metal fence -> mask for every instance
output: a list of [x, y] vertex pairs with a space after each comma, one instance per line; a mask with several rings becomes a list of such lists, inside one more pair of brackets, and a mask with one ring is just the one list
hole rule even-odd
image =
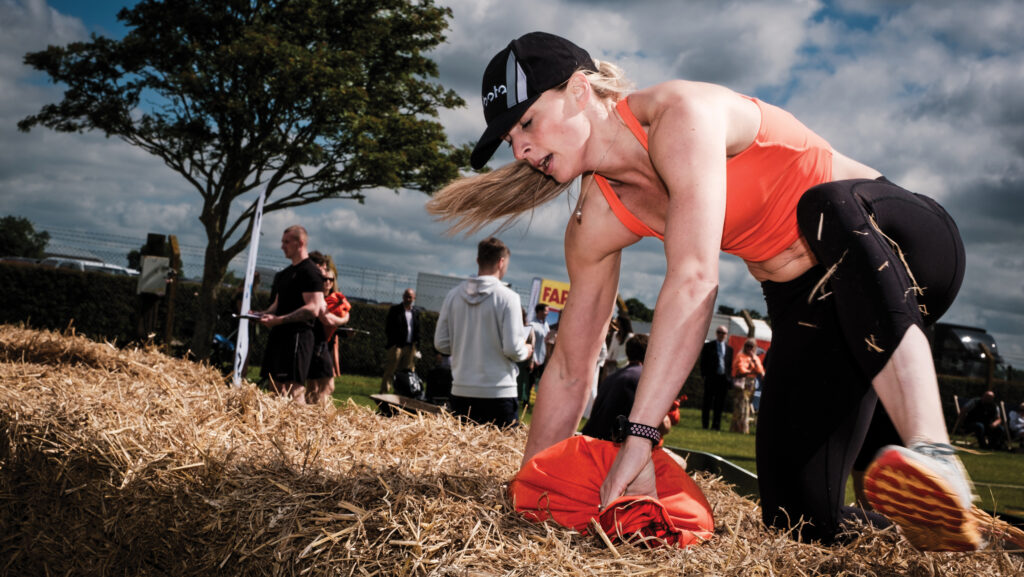
[[[93, 260], [124, 266], [128, 266], [128, 253], [142, 248], [146, 239], [97, 232], [40, 226], [36, 230], [45, 230], [51, 235], [46, 250], [50, 255]], [[340, 279], [339, 287], [348, 297], [372, 302], [399, 303], [405, 288], [416, 286], [416, 274], [346, 265], [337, 266]], [[197, 280], [202, 278], [205, 247], [194, 245], [178, 244], [183, 266], [183, 274], [186, 279]], [[275, 272], [287, 267], [291, 262], [279, 255], [260, 255], [257, 260], [257, 270], [261, 271], [265, 288], [269, 288], [270, 280]], [[231, 268], [240, 271], [244, 271], [247, 254], [243, 254], [233, 260]]]

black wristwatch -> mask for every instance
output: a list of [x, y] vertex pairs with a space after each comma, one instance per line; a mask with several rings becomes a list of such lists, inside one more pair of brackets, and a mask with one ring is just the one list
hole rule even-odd
[[642, 424], [630, 422], [627, 416], [619, 414], [616, 419], [612, 429], [612, 441], [616, 443], [621, 443], [625, 441], [627, 436], [638, 436], [650, 440], [654, 447], [661, 441], [661, 435], [657, 428]]

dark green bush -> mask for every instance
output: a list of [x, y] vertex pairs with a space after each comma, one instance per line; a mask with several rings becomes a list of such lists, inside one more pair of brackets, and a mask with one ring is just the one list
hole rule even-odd
[[74, 271], [11, 263], [0, 263], [0, 322], [16, 324], [24, 321], [30, 327], [64, 331], [70, 324], [79, 333], [100, 341], [115, 341], [121, 345], [135, 339], [136, 310], [135, 279], [99, 273]]
[[[137, 278], [50, 268], [18, 263], [0, 263], [0, 323], [24, 323], [30, 327], [53, 330], [64, 330], [71, 324], [78, 333], [100, 341], [114, 341], [120, 345], [145, 342], [150, 337], [140, 324], [143, 297], [136, 295]], [[384, 323], [389, 305], [354, 302], [349, 327], [369, 331], [369, 335], [356, 332], [342, 332], [339, 348], [343, 372], [351, 374], [380, 375], [384, 354]], [[184, 281], [176, 286], [170, 351], [180, 356], [188, 355], [188, 344], [194, 329], [198, 306], [198, 283]], [[234, 340], [239, 321], [232, 317], [235, 289], [223, 286], [217, 293], [219, 312], [214, 332]], [[425, 373], [436, 364], [432, 341], [437, 314], [424, 310], [421, 314], [422, 326], [419, 347], [423, 357], [417, 361], [417, 370]], [[269, 331], [256, 323], [250, 323], [250, 364], [257, 367], [261, 362]], [[167, 314], [167, 297], [156, 300], [155, 326], [150, 328], [155, 343], [164, 343]], [[269, 306], [269, 291], [259, 291], [254, 297], [252, 309], [261, 310]]]

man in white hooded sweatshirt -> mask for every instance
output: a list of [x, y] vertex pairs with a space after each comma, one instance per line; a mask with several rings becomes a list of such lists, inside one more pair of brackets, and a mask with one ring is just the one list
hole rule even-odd
[[478, 243], [478, 275], [464, 281], [448, 293], [441, 308], [434, 337], [434, 346], [439, 353], [451, 355], [453, 382], [449, 401], [454, 414], [466, 416], [479, 423], [492, 423], [500, 427], [518, 424], [517, 363], [525, 360], [532, 355], [532, 346], [526, 343], [519, 295], [500, 282], [508, 270], [510, 251], [502, 241], [493, 236]]

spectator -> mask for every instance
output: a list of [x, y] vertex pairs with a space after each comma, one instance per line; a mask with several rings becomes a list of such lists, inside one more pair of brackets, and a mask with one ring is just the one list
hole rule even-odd
[[628, 364], [628, 360], [625, 349], [625, 345], [633, 335], [633, 331], [631, 321], [629, 316], [624, 314], [619, 314], [617, 318], [617, 327], [608, 347], [607, 358], [605, 362], [606, 366], [610, 361], [610, 368], [612, 372], [624, 367]]
[[[559, 322], [550, 325], [550, 330], [544, 339], [544, 343], [546, 350], [546, 357], [549, 361], [554, 352], [557, 340], [559, 327]], [[539, 382], [535, 385], [539, 387]]]
[[330, 257], [314, 250], [310, 255], [310, 259], [317, 265], [324, 282], [325, 307], [314, 329], [314, 352], [307, 383], [307, 402], [314, 404], [330, 404], [334, 388], [334, 378], [340, 375], [340, 361], [338, 357], [338, 342], [336, 329], [348, 323], [351, 306], [341, 292], [336, 290], [336, 270]]
[[1021, 402], [1019, 405], [1009, 411], [1008, 416], [1008, 424], [1011, 434], [1011, 438], [1015, 441], [1024, 442], [1024, 402]]
[[531, 368], [537, 348], [534, 333], [531, 324], [528, 322], [525, 308], [521, 308], [521, 315], [523, 320], [525, 335], [525, 342], [529, 345], [533, 347], [534, 354], [526, 360], [517, 363], [518, 374], [517, 375], [517, 388], [519, 403], [524, 404], [528, 401], [530, 388]]
[[744, 344], [740, 353], [735, 355], [731, 368], [732, 376], [734, 380], [733, 392], [734, 396], [731, 431], [749, 434], [749, 426], [752, 415], [751, 400], [759, 377], [764, 377], [765, 371], [757, 354], [756, 340], [748, 339]]
[[508, 271], [510, 251], [500, 239], [489, 237], [478, 244], [478, 274], [462, 282], [447, 294], [439, 314], [434, 340], [435, 348], [443, 354], [450, 354], [453, 378], [450, 402], [453, 412], [482, 424], [491, 423], [501, 427], [517, 425], [518, 392], [516, 385], [517, 363], [530, 357], [534, 349], [526, 343], [519, 295], [500, 282]]
[[380, 393], [387, 393], [395, 373], [398, 369], [414, 371], [420, 327], [419, 309], [414, 306], [416, 296], [414, 289], [408, 288], [403, 293], [402, 302], [391, 307], [388, 312], [385, 323], [386, 352], [385, 357], [385, 363], [380, 388]]
[[730, 380], [729, 375], [733, 362], [734, 352], [727, 342], [728, 328], [723, 325], [716, 328], [716, 339], [709, 341], [703, 345], [700, 356], [700, 368], [704, 384], [704, 391], [701, 417], [702, 427], [708, 430], [709, 424], [715, 430], [721, 430], [721, 417], [730, 387]]
[[532, 333], [533, 345], [533, 352], [530, 360], [529, 377], [526, 389], [520, 400], [524, 403], [529, 402], [533, 388], [540, 380], [548, 357], [547, 337], [550, 333], [550, 326], [547, 321], [549, 306], [543, 303], [537, 303], [534, 308], [535, 316], [529, 327]]
[[984, 392], [981, 396], [972, 398], [963, 406], [957, 420], [957, 425], [963, 425], [966, 431], [976, 437], [980, 448], [986, 449], [993, 448], [1000, 448], [1005, 440], [994, 392], [990, 390]]
[[[590, 418], [581, 430], [582, 434], [592, 437], [612, 441], [618, 415], [628, 415], [633, 404], [647, 349], [648, 339], [647, 335], [637, 334], [627, 341], [625, 349], [627, 365], [611, 374], [600, 383]], [[660, 427], [662, 435], [665, 435], [674, 423], [667, 414]], [[674, 422], [678, 422], [678, 404], [674, 408], [676, 417]]]
[[281, 242], [282, 252], [293, 263], [275, 275], [273, 290], [275, 296], [270, 306], [260, 313], [260, 322], [271, 329], [261, 369], [262, 378], [269, 380], [271, 388], [279, 394], [291, 397], [297, 404], [305, 404], [305, 384], [312, 358], [314, 345], [313, 326], [325, 306], [323, 294], [323, 281], [319, 270], [308, 257], [308, 234], [302, 226], [294, 225], [284, 231]]

